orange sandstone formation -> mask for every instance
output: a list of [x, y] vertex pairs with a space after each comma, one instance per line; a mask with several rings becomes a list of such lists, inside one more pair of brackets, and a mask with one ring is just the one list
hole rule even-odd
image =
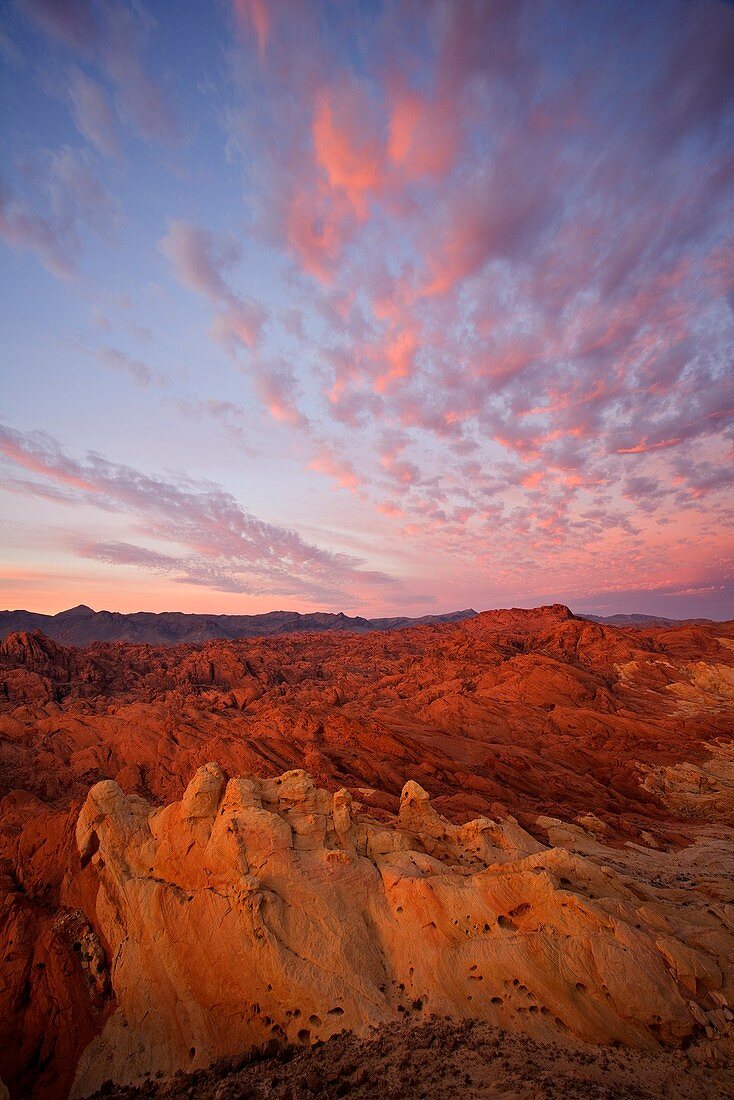
[[[110, 950], [116, 1008], [80, 1060], [73, 1095], [86, 1096], [108, 1078], [124, 1083], [151, 1074], [201, 1066], [273, 1037], [298, 1043], [387, 1021], [401, 1011], [478, 1018], [547, 1039], [562, 1030], [587, 1041], [645, 1046], [679, 1042], [734, 997], [734, 911], [712, 900], [734, 874], [734, 854], [714, 835], [685, 858], [646, 852], [620, 853], [601, 844], [580, 827], [541, 819], [552, 844], [541, 844], [510, 818], [498, 823], [482, 817], [457, 827], [439, 815], [418, 783], [405, 784], [396, 823], [386, 826], [355, 812], [349, 792], [318, 789], [303, 770], [264, 780], [225, 777], [217, 764], [201, 767], [180, 801], [159, 810], [107, 780], [91, 789], [75, 830], [80, 854], [98, 885], [93, 916]], [[682, 907], [681, 872], [715, 853], [718, 863], [706, 894]]]

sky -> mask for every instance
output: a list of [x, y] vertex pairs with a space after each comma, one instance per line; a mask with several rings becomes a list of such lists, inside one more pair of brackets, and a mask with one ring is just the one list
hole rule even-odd
[[718, 0], [456, 0], [159, 0], [10, 0], [1, 4], [0, 353], [0, 606], [52, 612], [83, 602], [97, 609], [249, 613], [281, 608], [403, 615], [562, 602], [581, 612], [734, 617], [734, 5]]

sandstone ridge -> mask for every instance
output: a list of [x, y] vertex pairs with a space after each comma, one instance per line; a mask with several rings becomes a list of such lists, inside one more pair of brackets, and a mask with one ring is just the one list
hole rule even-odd
[[[547, 1039], [564, 1037], [645, 1047], [680, 1043], [697, 1031], [729, 1031], [734, 993], [734, 908], [724, 900], [732, 865], [730, 838], [713, 828], [684, 856], [641, 848], [609, 849], [587, 829], [550, 818], [538, 819], [539, 841], [510, 817], [453, 824], [437, 813], [424, 789], [412, 780], [405, 784], [395, 820], [378, 822], [363, 812], [348, 790], [320, 790], [305, 771], [295, 769], [275, 778], [240, 777], [227, 780], [218, 764], [201, 766], [180, 800], [157, 810], [138, 795], [126, 795], [114, 780], [92, 787], [76, 824], [76, 841], [94, 912], [89, 914], [107, 948], [115, 1008], [82, 1056], [71, 1095], [86, 1096], [108, 1079], [130, 1083], [147, 1074], [196, 1068], [270, 1039], [307, 1044], [347, 1028], [360, 1032], [401, 1015], [475, 1018]], [[680, 906], [686, 874], [704, 854], [715, 873]]]

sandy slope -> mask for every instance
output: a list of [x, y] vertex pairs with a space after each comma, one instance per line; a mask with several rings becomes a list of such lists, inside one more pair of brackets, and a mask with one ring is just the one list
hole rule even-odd
[[117, 1100], [273, 1100], [353, 1098], [357, 1100], [438, 1100], [585, 1100], [722, 1100], [734, 1094], [734, 1066], [731, 1043], [698, 1042], [685, 1051], [641, 1051], [562, 1042], [542, 1043], [478, 1021], [453, 1022], [435, 1019], [415, 1025], [411, 1022], [384, 1026], [365, 1038], [345, 1032], [308, 1048], [285, 1047], [276, 1053], [221, 1061], [208, 1069], [167, 1079], [152, 1079], [139, 1086], [108, 1088], [95, 1095]]

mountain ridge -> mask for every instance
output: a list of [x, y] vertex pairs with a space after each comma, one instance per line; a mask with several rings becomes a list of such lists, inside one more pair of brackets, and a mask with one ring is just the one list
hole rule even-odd
[[[440, 614], [420, 616], [384, 616], [371, 618], [347, 615], [343, 612], [300, 612], [280, 609], [253, 615], [207, 614], [179, 612], [142, 612], [126, 613], [104, 610], [96, 611], [84, 603], [51, 615], [19, 609], [0, 611], [0, 642], [13, 633], [39, 631], [52, 640], [68, 645], [86, 645], [98, 642], [123, 642], [159, 645], [194, 644], [217, 640], [234, 640], [251, 637], [269, 637], [305, 631], [315, 633], [330, 631], [346, 631], [358, 634], [420, 626], [462, 622], [488, 614], [513, 613], [521, 609], [494, 609], [482, 612], [469, 608]], [[676, 619], [638, 613], [604, 616], [574, 613], [562, 603], [548, 605], [577, 619], [620, 628], [668, 628], [711, 624], [713, 620], [705, 618]]]
[[586, 614], [578, 617], [604, 625], [622, 628], [627, 627], [655, 627], [666, 628], [682, 626], [703, 625], [712, 624], [715, 620], [703, 617], [696, 617], [679, 619], [642, 613], [621, 613], [608, 616], [602, 616], [591, 614]]
[[371, 633], [375, 631], [441, 623], [459, 622], [476, 617], [478, 613], [470, 608], [443, 614], [414, 617], [405, 616], [369, 618], [329, 612], [303, 613], [283, 610], [251, 615], [213, 615], [179, 612], [137, 612], [129, 614], [104, 610], [95, 611], [84, 603], [51, 616], [21, 609], [0, 611], [0, 641], [17, 632], [40, 631], [52, 640], [69, 645], [86, 645], [95, 642], [127, 642], [169, 645], [251, 637], [267, 637], [302, 631], [321, 633], [325, 631], [349, 631], [355, 633]]

